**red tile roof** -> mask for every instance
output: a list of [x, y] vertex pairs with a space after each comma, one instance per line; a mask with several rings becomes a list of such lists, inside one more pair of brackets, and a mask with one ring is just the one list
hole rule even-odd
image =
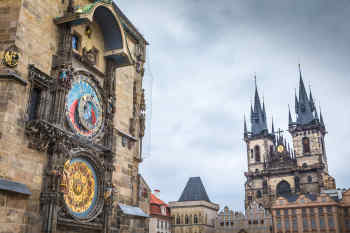
[[168, 206], [167, 204], [158, 198], [153, 194], [151, 194], [150, 203], [151, 204], [163, 205]]
[[[170, 209], [167, 204], [158, 198], [153, 194], [151, 194], [150, 203], [150, 211], [151, 215], [157, 215], [170, 217]], [[162, 206], [164, 206], [166, 211], [166, 214], [164, 215], [162, 214], [161, 209]]]

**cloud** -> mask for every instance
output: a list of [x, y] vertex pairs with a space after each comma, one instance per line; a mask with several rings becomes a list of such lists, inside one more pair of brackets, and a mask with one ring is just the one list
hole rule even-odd
[[243, 114], [249, 114], [249, 106], [254, 90], [253, 77], [256, 72], [260, 95], [264, 97], [269, 120], [274, 116], [276, 128], [287, 129], [288, 113], [288, 103], [293, 110], [294, 90], [298, 84], [297, 64], [302, 63], [303, 76], [306, 84], [311, 86], [316, 102], [321, 105], [328, 132], [326, 143], [330, 174], [336, 177], [338, 187], [349, 187], [350, 183], [347, 178], [347, 163], [350, 153], [350, 149], [346, 145], [350, 135], [349, 122], [350, 109], [347, 107], [350, 95], [349, 88], [350, 32], [348, 28], [348, 16], [350, 12], [350, 2], [345, 0], [333, 1], [322, 0], [298, 1], [257, 1], [231, 0], [211, 1], [207, 0], [177, 1], [164, 0], [144, 1], [118, 0], [117, 4], [150, 42], [148, 57], [150, 70], [146, 65], [145, 85], [153, 78], [152, 126], [151, 131], [152, 138], [151, 151], [141, 166], [141, 172], [151, 187], [160, 189], [162, 198], [166, 201], [173, 201], [179, 198], [189, 176], [201, 176], [211, 200], [223, 206], [227, 205], [238, 210], [244, 209], [244, 172], [247, 168], [245, 144], [242, 140], [243, 126]]

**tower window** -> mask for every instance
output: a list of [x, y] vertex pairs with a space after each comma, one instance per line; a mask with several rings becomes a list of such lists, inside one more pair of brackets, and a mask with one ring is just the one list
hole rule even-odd
[[312, 178], [313, 177], [309, 176], [307, 178], [308, 183], [312, 183]]
[[261, 198], [262, 196], [261, 191], [259, 189], [256, 194], [257, 199], [258, 198]]
[[251, 157], [253, 160], [254, 157], [254, 153], [252, 148], [251, 150]]
[[302, 140], [303, 148], [303, 152], [306, 153], [310, 153], [310, 142], [308, 137], [304, 137]]
[[35, 87], [32, 89], [31, 96], [31, 100], [29, 105], [28, 114], [29, 116], [29, 120], [36, 120], [38, 117], [38, 112], [40, 104], [41, 90], [39, 88]]
[[256, 162], [260, 162], [261, 161], [260, 154], [260, 147], [259, 146], [255, 146], [254, 150], [255, 148], [255, 160]]

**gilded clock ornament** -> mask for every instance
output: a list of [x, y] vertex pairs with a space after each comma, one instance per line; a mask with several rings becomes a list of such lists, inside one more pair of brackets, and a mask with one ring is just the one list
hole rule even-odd
[[10, 46], [5, 52], [3, 58], [3, 64], [7, 65], [8, 67], [13, 68], [17, 66], [18, 65], [19, 57], [19, 53], [16, 47], [14, 46]]
[[96, 172], [92, 165], [88, 161], [83, 158], [73, 158], [75, 159], [69, 160], [65, 163], [62, 182], [61, 186], [65, 187], [64, 198], [65, 203], [68, 208], [70, 213], [76, 217], [80, 218], [84, 218], [88, 217], [91, 212], [95, 209], [97, 201], [98, 193], [98, 182]]
[[88, 77], [80, 73], [72, 82], [70, 91], [68, 92], [66, 100], [66, 113], [68, 122], [74, 132], [80, 136], [89, 137], [93, 137], [98, 134], [101, 130], [103, 126], [103, 107], [101, 95], [99, 94], [98, 89], [94, 82]]
[[280, 154], [281, 153], [284, 151], [284, 146], [283, 145], [279, 145], [277, 148], [277, 150]]

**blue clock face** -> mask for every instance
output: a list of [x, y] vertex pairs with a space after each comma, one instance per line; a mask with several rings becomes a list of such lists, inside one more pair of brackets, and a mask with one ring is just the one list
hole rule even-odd
[[79, 75], [79, 76], [75, 78], [73, 82], [70, 90], [67, 96], [66, 103], [66, 113], [68, 122], [73, 131], [79, 135], [87, 137], [92, 137], [96, 135], [102, 129], [103, 114], [101, 101], [101, 97], [97, 91], [95, 84], [87, 77], [83, 75]]

